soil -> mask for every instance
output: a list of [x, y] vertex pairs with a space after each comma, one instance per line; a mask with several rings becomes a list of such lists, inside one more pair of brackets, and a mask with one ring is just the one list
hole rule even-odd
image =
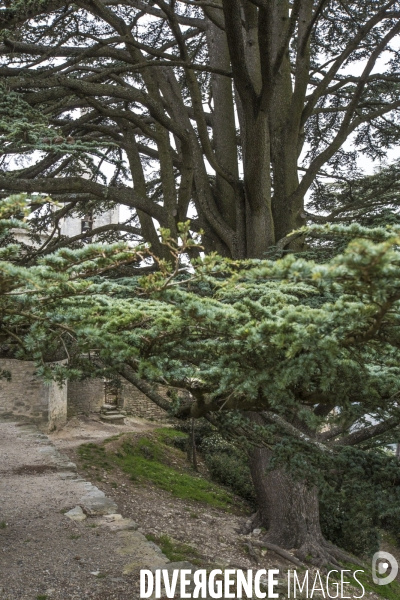
[[70, 520], [63, 513], [77, 504], [84, 491], [82, 480], [61, 479], [60, 470], [51, 465], [47, 465], [49, 442], [29, 428], [18, 427], [16, 423], [0, 423], [0, 450], [1, 462], [0, 499], [0, 600], [33, 600], [46, 598], [57, 600], [83, 599], [108, 600], [132, 600], [136, 595], [131, 593], [135, 589], [133, 576], [120, 577], [126, 560], [118, 554], [119, 541], [113, 533], [104, 528], [92, 527], [89, 519], [81, 523]]
[[[74, 462], [78, 462], [77, 448], [88, 441], [99, 442], [120, 432], [148, 432], [160, 425], [139, 419], [128, 419], [128, 425], [117, 426], [104, 423], [95, 418], [74, 418], [63, 430], [45, 437], [31, 427], [11, 422], [0, 422], [0, 600], [7, 600], [115, 600], [135, 600], [138, 596], [138, 568], [127, 574], [123, 574], [128, 559], [121, 552], [121, 537], [106, 528], [98, 526], [99, 519], [89, 518], [82, 522], [75, 522], [66, 517], [64, 513], [78, 504], [85, 482], [79, 479], [61, 479], [60, 467], [49, 464], [50, 443]], [[194, 502], [180, 500], [151, 485], [138, 485], [128, 479], [125, 474], [116, 470], [105, 480], [91, 482], [118, 504], [118, 512], [133, 519], [139, 526], [139, 532], [159, 536], [163, 534], [194, 547], [203, 561], [221, 568], [228, 566], [243, 568], [288, 568], [289, 564], [274, 555], [264, 557], [258, 566], [249, 556], [238, 534], [248, 516], [232, 514]], [[83, 473], [78, 464], [78, 474]]]
[[[229, 566], [246, 569], [251, 568], [293, 568], [292, 564], [271, 552], [263, 557], [259, 566], [249, 554], [248, 549], [244, 544], [245, 537], [240, 534], [250, 516], [249, 511], [243, 511], [243, 502], [238, 499], [238, 505], [230, 512], [185, 499], [176, 498], [169, 493], [149, 483], [135, 483], [117, 467], [110, 473], [104, 472], [100, 481], [96, 476], [95, 485], [118, 504], [120, 511], [125, 517], [134, 519], [139, 525], [139, 530], [146, 535], [151, 534], [158, 538], [164, 534], [177, 541], [189, 545], [195, 549], [204, 563], [218, 568], [224, 568]], [[114, 425], [112, 433], [107, 429], [107, 436], [102, 423], [81, 419], [80, 426], [84, 435], [79, 438], [71, 438], [66, 429], [51, 437], [53, 443], [73, 461], [77, 464], [80, 472], [84, 472], [77, 450], [80, 445], [96, 439], [100, 441], [122, 431], [120, 427]], [[138, 419], [129, 420], [141, 425], [141, 432], [152, 431], [161, 424]], [[199, 461], [199, 472], [205, 472], [204, 465]]]
[[[246, 546], [248, 537], [241, 534], [250, 517], [239, 502], [230, 512], [193, 501], [179, 499], [149, 483], [131, 481], [119, 468], [104, 473], [84, 469], [77, 451], [80, 445], [90, 442], [98, 443], [117, 434], [132, 432], [138, 435], [152, 432], [160, 424], [140, 419], [128, 418], [125, 425], [114, 425], [102, 422], [95, 416], [72, 419], [64, 429], [48, 436], [41, 435], [36, 429], [13, 422], [0, 422], [0, 600], [134, 600], [138, 599], [139, 563], [127, 571], [129, 541], [141, 537], [145, 544], [151, 547], [141, 534], [154, 536], [157, 540], [163, 535], [193, 548], [200, 566], [216, 568], [265, 569], [277, 568], [284, 572], [295, 566], [271, 551], [261, 553], [256, 547]], [[118, 513], [136, 522], [139, 530], [116, 532], [104, 524], [105, 517], [89, 517], [80, 523], [70, 520], [64, 513], [78, 504], [88, 486], [87, 479], [118, 505]], [[378, 597], [374, 594], [368, 594], [372, 600]], [[200, 459], [200, 471], [205, 471]], [[71, 462], [77, 464], [77, 472]]]

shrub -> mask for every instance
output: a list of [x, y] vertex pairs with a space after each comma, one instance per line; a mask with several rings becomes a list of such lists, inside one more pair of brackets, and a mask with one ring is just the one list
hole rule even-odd
[[228, 487], [237, 495], [249, 502], [254, 506], [255, 504], [255, 492], [250, 473], [247, 455], [236, 447], [227, 441], [219, 434], [214, 432], [202, 440], [200, 447], [202, 453], [206, 464], [212, 478], [216, 481]]
[[343, 548], [357, 555], [370, 556], [379, 549], [379, 538], [382, 530], [391, 535], [396, 543], [400, 543], [400, 462], [386, 450], [378, 449], [363, 453], [352, 450], [346, 452], [340, 475], [333, 486], [328, 481], [322, 490], [320, 498], [320, 514], [322, 530], [328, 539]]
[[365, 498], [351, 494], [350, 496], [342, 492], [338, 493], [324, 491], [320, 498], [320, 519], [322, 531], [329, 540], [338, 546], [358, 556], [370, 556], [379, 549], [378, 516], [373, 508], [367, 504], [360, 506]]

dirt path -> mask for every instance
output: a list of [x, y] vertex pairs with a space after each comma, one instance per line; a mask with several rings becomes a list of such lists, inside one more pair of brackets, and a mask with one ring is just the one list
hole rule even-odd
[[[263, 552], [263, 556], [259, 556], [259, 565], [249, 554], [244, 537], [239, 534], [249, 517], [241, 513], [235, 514], [194, 501], [180, 499], [149, 483], [131, 481], [127, 475], [117, 468], [111, 473], [101, 473], [93, 468], [92, 473], [98, 487], [117, 503], [124, 515], [138, 522], [140, 531], [146, 534], [151, 534], [158, 538], [163, 535], [194, 548], [202, 563], [213, 568], [281, 568], [285, 570], [294, 566], [272, 552]], [[106, 437], [103, 425], [95, 420], [82, 418], [74, 420], [69, 433], [67, 428], [51, 436], [54, 444], [80, 466], [81, 462], [77, 452], [80, 445], [89, 441], [100, 441]], [[161, 424], [138, 419], [129, 419], [131, 425], [141, 432], [152, 431]], [[114, 427], [107, 436], [123, 432], [123, 427]], [[111, 442], [109, 449], [114, 446]]]
[[[42, 435], [33, 427], [10, 422], [0, 422], [0, 600], [137, 600], [140, 568], [160, 566], [169, 562], [157, 546], [146, 540], [145, 534], [153, 534], [156, 539], [165, 534], [174, 541], [190, 545], [201, 564], [218, 568], [278, 568], [287, 569], [289, 565], [270, 552], [259, 557], [258, 563], [247, 553], [240, 531], [248, 517], [242, 514], [232, 514], [194, 501], [182, 500], [149, 484], [137, 484], [117, 469], [100, 477], [98, 472], [84, 475], [91, 483], [79, 476], [74, 462], [78, 462], [78, 473], [84, 473], [79, 465], [77, 449], [82, 443], [99, 442], [121, 432], [148, 432], [160, 425], [139, 419], [128, 419], [126, 426], [116, 426], [103, 423], [97, 418], [72, 419], [64, 430], [48, 436]], [[87, 513], [80, 522], [72, 521], [65, 513], [78, 505]], [[123, 517], [97, 515], [96, 511], [102, 513], [121, 513]], [[178, 568], [180, 563], [169, 563], [169, 567]]]
[[[106, 600], [133, 600], [136, 596], [136, 573], [124, 574], [126, 564], [134, 558], [136, 552], [128, 552], [127, 548], [134, 538], [138, 549], [145, 538], [134, 530], [116, 532], [112, 531], [112, 524], [105, 523], [106, 517], [94, 516], [81, 522], [71, 521], [64, 512], [82, 503], [82, 498], [86, 498], [86, 502], [101, 501], [102, 493], [75, 473], [75, 467], [66, 456], [59, 453], [46, 436], [41, 435], [36, 429], [9, 422], [0, 423], [0, 600], [79, 600], [87, 599]], [[102, 428], [102, 437], [112, 435], [113, 426]], [[158, 555], [145, 540], [150, 552], [150, 562]], [[120, 511], [109, 501], [111, 510], [105, 511], [115, 513]], [[75, 434], [81, 435], [78, 428]]]

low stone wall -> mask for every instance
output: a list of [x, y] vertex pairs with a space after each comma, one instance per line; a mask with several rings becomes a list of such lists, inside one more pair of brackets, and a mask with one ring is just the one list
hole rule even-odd
[[71, 417], [75, 415], [83, 414], [98, 413], [105, 400], [105, 387], [104, 380], [98, 378], [94, 379], [88, 379], [81, 381], [68, 381], [68, 416]]
[[48, 385], [35, 375], [35, 363], [30, 361], [22, 361], [14, 359], [0, 359], [0, 369], [11, 372], [11, 382], [0, 378], [0, 416], [20, 419], [30, 420], [38, 424], [43, 428], [50, 431], [63, 426], [67, 419], [67, 385], [60, 387], [55, 381]]
[[42, 386], [44, 387], [45, 402], [47, 401], [48, 410], [47, 427], [50, 432], [60, 428], [66, 424], [67, 420], [67, 382], [61, 388], [57, 382], [52, 382], [51, 384]]
[[[83, 414], [98, 413], [106, 400], [106, 389], [104, 380], [99, 378], [94, 379], [88, 379], [81, 381], [72, 381], [68, 382], [68, 416], [71, 417], [75, 415]], [[161, 420], [165, 419], [167, 416], [166, 412], [160, 408], [150, 400], [131, 383], [124, 381], [121, 388], [118, 392], [118, 406], [129, 415], [150, 419]]]
[[[50, 431], [65, 425], [68, 417], [84, 414], [99, 413], [102, 406], [105, 402], [106, 389], [104, 380], [99, 378], [80, 381], [70, 381], [60, 388], [57, 383], [46, 384], [35, 375], [35, 366], [34, 362], [11, 359], [0, 359], [0, 371], [5, 370], [11, 372], [12, 378], [10, 382], [4, 379], [0, 379], [0, 416], [32, 420]], [[118, 406], [129, 415], [150, 419], [161, 420], [168, 418], [167, 413], [151, 401], [137, 388], [129, 382], [124, 381], [118, 393]], [[162, 388], [159, 392], [164, 395]]]
[[125, 380], [122, 385], [122, 389], [120, 393], [119, 403], [121, 408], [131, 415], [149, 419], [160, 420], [166, 419], [168, 417], [167, 413], [153, 402], [135, 386]]

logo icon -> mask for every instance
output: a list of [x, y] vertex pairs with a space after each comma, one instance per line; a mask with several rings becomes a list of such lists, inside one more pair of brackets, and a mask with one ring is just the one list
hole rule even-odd
[[[372, 577], [375, 584], [382, 585], [386, 585], [392, 582], [397, 577], [398, 571], [398, 565], [397, 561], [393, 555], [387, 552], [381, 551], [375, 553], [372, 560]], [[390, 573], [384, 577], [380, 577], [389, 571], [390, 567]]]

